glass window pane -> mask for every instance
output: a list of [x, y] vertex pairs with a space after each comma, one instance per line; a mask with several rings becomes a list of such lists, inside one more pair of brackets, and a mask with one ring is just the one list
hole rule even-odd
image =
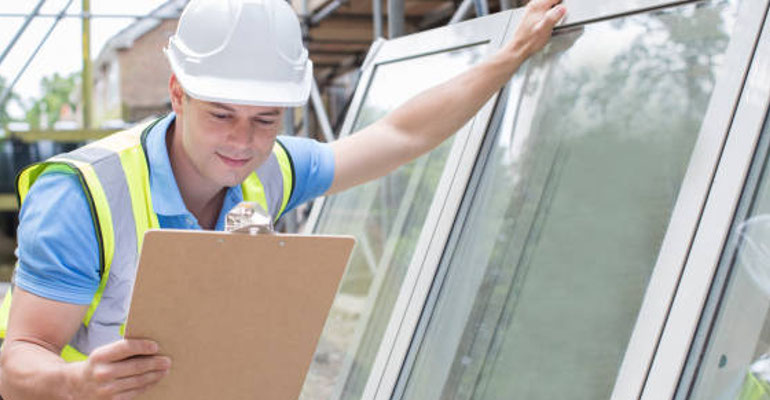
[[[360, 398], [383, 333], [417, 241], [452, 144], [451, 138], [433, 151], [383, 178], [331, 197], [327, 200], [316, 228], [315, 233], [350, 234], [356, 236], [358, 242], [329, 316], [303, 390], [302, 399]], [[354, 125], [354, 131], [364, 128], [421, 91], [451, 78], [477, 62], [486, 54], [487, 45], [479, 45], [378, 65]]]
[[[767, 157], [767, 151], [770, 140], [770, 126], [766, 120], [763, 134], [750, 179], [745, 188], [740, 208], [718, 270], [718, 279], [712, 289], [710, 303], [719, 302], [715, 323], [707, 316], [702, 320], [697, 337], [708, 338], [705, 354], [696, 349], [691, 354], [690, 367], [697, 368], [697, 379], [688, 394], [689, 385], [683, 385], [677, 398], [685, 398], [702, 400], [713, 399], [770, 400], [770, 176], [770, 168]], [[726, 280], [720, 279], [724, 273]]]
[[406, 399], [609, 399], [690, 158], [733, 27], [736, 5], [730, 1], [708, 1], [596, 23], [555, 36], [546, 52], [531, 62], [520, 106], [512, 101], [481, 169], [481, 178], [466, 195], [467, 218], [454, 227], [453, 242], [458, 243], [445, 256], [418, 332], [426, 332], [415, 340], [397, 394]]

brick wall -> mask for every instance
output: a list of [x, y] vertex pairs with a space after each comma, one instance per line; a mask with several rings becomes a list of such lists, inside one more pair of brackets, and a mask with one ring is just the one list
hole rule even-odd
[[100, 127], [106, 122], [112, 120], [118, 120], [122, 119], [121, 111], [122, 103], [119, 90], [120, 70], [117, 59], [113, 58], [107, 62], [99, 64], [95, 62], [93, 74], [94, 78], [93, 95], [93, 114], [92, 121], [96, 127]]
[[176, 29], [177, 20], [166, 20], [158, 26], [135, 41], [131, 48], [120, 50], [118, 55], [120, 66], [120, 90], [123, 106], [123, 118], [131, 123], [156, 114], [170, 110], [168, 95], [168, 82], [171, 72], [166, 58], [162, 50], [168, 42], [169, 37], [173, 35]]

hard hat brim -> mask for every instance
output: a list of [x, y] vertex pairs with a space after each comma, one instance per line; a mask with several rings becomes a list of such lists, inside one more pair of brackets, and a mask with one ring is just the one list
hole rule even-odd
[[166, 51], [167, 58], [173, 71], [182, 87], [188, 95], [199, 100], [234, 104], [273, 107], [300, 107], [307, 103], [313, 82], [313, 62], [308, 59], [305, 66], [302, 83], [286, 82], [262, 81], [246, 79], [229, 79], [207, 76], [190, 76], [180, 67], [173, 56]]

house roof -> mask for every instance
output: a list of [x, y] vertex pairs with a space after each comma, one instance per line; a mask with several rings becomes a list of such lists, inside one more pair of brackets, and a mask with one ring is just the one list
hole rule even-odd
[[149, 12], [146, 17], [137, 20], [120, 31], [109, 39], [100, 51], [95, 63], [95, 65], [100, 65], [110, 59], [117, 50], [125, 49], [131, 47], [135, 41], [161, 24], [164, 19], [177, 19], [185, 6], [189, 0], [169, 0], [158, 7]]

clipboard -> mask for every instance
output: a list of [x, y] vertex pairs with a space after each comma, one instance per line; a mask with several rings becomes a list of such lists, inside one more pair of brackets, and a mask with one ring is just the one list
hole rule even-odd
[[354, 238], [347, 236], [321, 236], [269, 234], [254, 235], [238, 233], [173, 230], [150, 230], [145, 235], [126, 330], [126, 338], [149, 338], [159, 342], [162, 354], [172, 357], [172, 366], [169, 376], [137, 398], [146, 400], [247, 399], [296, 400], [299, 396], [319, 338], [355, 242]]

